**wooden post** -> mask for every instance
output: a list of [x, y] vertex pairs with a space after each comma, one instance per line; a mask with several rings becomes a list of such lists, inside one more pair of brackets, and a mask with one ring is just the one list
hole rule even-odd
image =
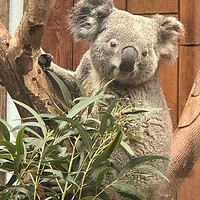
[[[189, 95], [189, 100], [195, 101], [195, 99], [199, 99], [199, 94], [200, 90], [198, 87], [195, 92], [197, 94], [196, 97], [190, 97], [189, 94], [193, 84], [194, 80], [200, 69], [200, 62], [199, 58], [200, 52], [200, 15], [199, 11], [200, 7], [200, 1], [192, 0], [180, 0], [180, 19], [184, 26], [186, 31], [185, 38], [181, 41], [180, 54], [180, 65], [179, 84], [180, 88], [179, 97], [179, 115], [181, 116], [185, 104]], [[199, 173], [200, 167], [200, 160], [198, 160], [181, 186], [178, 193], [178, 200], [199, 200], [200, 196], [200, 177]], [[184, 119], [182, 116], [180, 127], [187, 120], [195, 120], [189, 127], [194, 127], [195, 122], [198, 121], [199, 116], [196, 120], [196, 116], [200, 114], [200, 108], [197, 103], [200, 101], [192, 103], [191, 101], [189, 109], [184, 109]], [[190, 155], [191, 159], [195, 159], [198, 155], [198, 151], [193, 150], [194, 154]], [[191, 137], [197, 133], [193, 131], [191, 132], [186, 132], [188, 135], [185, 136], [186, 138]], [[198, 82], [200, 79], [199, 75], [195, 81], [198, 86]], [[198, 141], [199, 135], [193, 140]], [[192, 146], [195, 142], [190, 141]], [[186, 131], [186, 127], [182, 130]], [[180, 130], [178, 134], [181, 134]], [[198, 124], [196, 127], [199, 128]]]

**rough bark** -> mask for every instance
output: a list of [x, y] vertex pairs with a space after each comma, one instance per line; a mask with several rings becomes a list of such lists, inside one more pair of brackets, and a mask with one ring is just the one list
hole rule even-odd
[[[9, 15], [9, 0], [0, 0], [0, 18], [5, 26], [8, 27], [8, 25], [9, 19], [8, 21]], [[0, 118], [2, 119], [6, 119], [6, 105], [7, 95], [6, 91], [4, 87], [0, 86]], [[5, 184], [5, 173], [0, 173], [0, 184], [1, 186]], [[0, 139], [2, 139], [2, 136], [0, 136]]]
[[[41, 54], [40, 49], [41, 42], [44, 29], [51, 11], [51, 9], [55, 2], [55, 0], [29, 0], [25, 10], [24, 15], [12, 39], [6, 28], [0, 23], [0, 78], [7, 91], [8, 91], [12, 98], [23, 102], [33, 108], [40, 113], [52, 113], [56, 111], [52, 105], [51, 100], [56, 101], [59, 106], [61, 103], [56, 96], [52, 85], [48, 78], [41, 68], [38, 64], [38, 58]], [[28, 117], [28, 112], [22, 108], [18, 107], [19, 112], [21, 117]]]
[[200, 146], [200, 70], [197, 74], [197, 76], [192, 88], [182, 115], [180, 121], [178, 128], [175, 130], [172, 142], [171, 159], [169, 166], [167, 175], [169, 182], [165, 181], [161, 184], [158, 189], [152, 196], [149, 200], [171, 200], [171, 198], [176, 196], [176, 193], [178, 188], [182, 182], [187, 176], [194, 165], [200, 156], [200, 150], [199, 152]]

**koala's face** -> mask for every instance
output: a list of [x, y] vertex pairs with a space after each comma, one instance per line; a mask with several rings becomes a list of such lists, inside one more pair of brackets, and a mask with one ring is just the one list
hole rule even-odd
[[130, 14], [129, 12], [119, 10], [114, 7], [113, 0], [80, 0], [73, 9], [70, 18], [71, 33], [73, 34], [76, 39], [84, 39], [90, 42], [91, 46], [90, 51], [90, 55], [92, 63], [92, 67], [97, 71], [100, 77], [107, 80], [116, 79], [120, 82], [133, 85], [137, 85], [146, 82], [154, 75], [157, 68], [157, 64], [159, 60], [170, 61], [174, 61], [177, 56], [177, 47], [176, 42], [180, 36], [184, 32], [182, 24], [173, 17], [164, 17], [156, 14], [153, 18], [149, 18]]
[[109, 15], [106, 22], [105, 21], [106, 26], [101, 30], [96, 39], [91, 45], [91, 49], [90, 50], [92, 63], [99, 75], [108, 80], [116, 79], [120, 82], [133, 85], [137, 85], [147, 81], [150, 77], [154, 75], [157, 68], [158, 56], [155, 51], [157, 40], [156, 26], [155, 22], [151, 19], [146, 18], [139, 16], [135, 16], [130, 14], [126, 12], [117, 10]]

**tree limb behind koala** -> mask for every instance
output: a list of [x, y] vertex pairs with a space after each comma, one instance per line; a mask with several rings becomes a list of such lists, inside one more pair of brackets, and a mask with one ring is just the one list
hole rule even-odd
[[[50, 15], [52, 6], [54, 5], [55, 0], [48, 0], [44, 1], [38, 0], [29, 0], [25, 10], [24, 15], [12, 39], [11, 38], [7, 29], [0, 23], [0, 78], [3, 84], [13, 99], [16, 99], [25, 103], [33, 108], [40, 113], [56, 112], [50, 104], [48, 103], [50, 98], [54, 99], [60, 105], [61, 103], [56, 96], [53, 88], [51, 83], [47, 77], [43, 72], [38, 64], [38, 58], [40, 55], [40, 48], [42, 37], [44, 31], [44, 27], [46, 24]], [[18, 107], [19, 112], [22, 117], [27, 117], [28, 113], [25, 109]]]

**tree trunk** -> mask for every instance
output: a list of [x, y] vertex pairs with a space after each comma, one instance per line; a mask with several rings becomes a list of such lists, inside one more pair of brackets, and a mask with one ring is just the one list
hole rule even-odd
[[[1, 18], [3, 23], [8, 29], [9, 15], [9, 0], [0, 0], [0, 20]], [[5, 120], [6, 118], [6, 105], [7, 97], [7, 93], [5, 89], [5, 88], [0, 85], [0, 118]], [[0, 186], [3, 186], [5, 183], [5, 173], [0, 173]], [[2, 139], [2, 137], [0, 134], [0, 139]]]
[[167, 176], [170, 182], [164, 181], [160, 184], [158, 189], [151, 196], [150, 200], [171, 200], [171, 197], [175, 196], [180, 185], [187, 176], [194, 165], [200, 156], [200, 150], [199, 152], [200, 146], [200, 71], [199, 71], [195, 80], [182, 115], [177, 129], [175, 131], [173, 136], [171, 154], [171, 158], [170, 163], [168, 169]]
[[[63, 104], [56, 96], [55, 92], [51, 83], [46, 75], [38, 64], [38, 58], [41, 54], [40, 47], [44, 29], [51, 11], [51, 9], [55, 2], [55, 0], [29, 0], [25, 10], [24, 15], [12, 39], [8, 31], [1, 22], [0, 27], [0, 78], [7, 91], [8, 91], [12, 98], [20, 101], [28, 105], [33, 108], [39, 113], [53, 113], [57, 112], [51, 102], [55, 102], [59, 105]], [[26, 110], [18, 106], [18, 110], [21, 117], [26, 117], [30, 114]]]

